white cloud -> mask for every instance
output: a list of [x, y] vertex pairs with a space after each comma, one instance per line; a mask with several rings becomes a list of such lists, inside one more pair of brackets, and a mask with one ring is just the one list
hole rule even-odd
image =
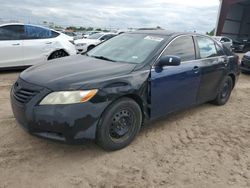
[[1, 5], [0, 10], [0, 18], [11, 20], [19, 20], [25, 22], [31, 22], [36, 23], [44, 20], [65, 26], [69, 25], [103, 27], [115, 27], [119, 28], [134, 27], [154, 27], [158, 25], [175, 30], [179, 30], [190, 31], [195, 30], [203, 32], [212, 30], [215, 26], [219, 4], [219, 0], [148, 0], [141, 1], [131, 0], [74, 0], [70, 1], [62, 0], [49, 0], [45, 1], [41, 0], [22, 0], [24, 1], [14, 0], [10, 1], [0, 0]]

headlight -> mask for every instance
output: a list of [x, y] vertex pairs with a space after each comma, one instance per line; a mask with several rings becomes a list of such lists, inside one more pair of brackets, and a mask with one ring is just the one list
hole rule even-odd
[[70, 104], [81, 103], [89, 101], [92, 97], [94, 97], [98, 90], [96, 89], [92, 90], [84, 91], [67, 91], [53, 92], [47, 95], [40, 103], [40, 105], [49, 105], [66, 104]]
[[81, 46], [85, 46], [87, 44], [85, 43], [80, 43], [76, 44], [76, 46], [81, 47]]

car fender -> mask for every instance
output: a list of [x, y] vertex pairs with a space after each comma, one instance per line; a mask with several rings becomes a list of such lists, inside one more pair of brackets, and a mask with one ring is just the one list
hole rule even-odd
[[107, 105], [105, 109], [114, 102], [119, 99], [123, 97], [127, 97], [131, 98], [137, 102], [140, 106], [143, 114], [146, 119], [150, 118], [149, 93], [149, 88], [148, 79], [150, 74], [150, 70], [145, 70], [143, 71], [135, 71], [128, 75], [121, 76], [118, 78], [114, 78], [101, 81], [96, 80], [96, 82], [95, 83], [91, 82], [91, 86], [85, 85], [86, 87], [99, 88], [97, 95], [93, 98], [93, 102], [105, 102], [108, 104]]

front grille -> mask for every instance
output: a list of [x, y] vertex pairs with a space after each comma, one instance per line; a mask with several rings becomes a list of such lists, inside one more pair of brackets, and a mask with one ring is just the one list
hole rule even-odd
[[13, 95], [16, 100], [21, 103], [28, 103], [32, 98], [33, 97], [37, 94], [39, 93], [39, 91], [31, 89], [32, 87], [29, 88], [23, 87], [21, 83], [17, 81], [14, 85], [13, 88]]

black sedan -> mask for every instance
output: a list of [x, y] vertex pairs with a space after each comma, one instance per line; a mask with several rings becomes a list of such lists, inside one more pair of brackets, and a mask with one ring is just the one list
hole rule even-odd
[[108, 150], [117, 150], [125, 147], [135, 138], [142, 125], [173, 112], [189, 107], [207, 102], [211, 102], [217, 105], [222, 105], [226, 104], [237, 81], [239, 73], [239, 58], [210, 37], [193, 33], [182, 33], [162, 31], [137, 31], [120, 35], [98, 46], [84, 55], [68, 57], [32, 67], [22, 72], [19, 78], [12, 88], [11, 93], [11, 102], [14, 115], [18, 123], [31, 134], [46, 138], [73, 143], [87, 139], [95, 139], [100, 146]]
[[250, 73], [250, 52], [249, 52], [245, 54], [242, 59], [240, 69], [241, 67], [242, 72], [245, 72]]
[[241, 39], [240, 39], [233, 41], [233, 43], [232, 48], [234, 52], [245, 52], [250, 51], [250, 40], [248, 39], [243, 39], [245, 40]]

